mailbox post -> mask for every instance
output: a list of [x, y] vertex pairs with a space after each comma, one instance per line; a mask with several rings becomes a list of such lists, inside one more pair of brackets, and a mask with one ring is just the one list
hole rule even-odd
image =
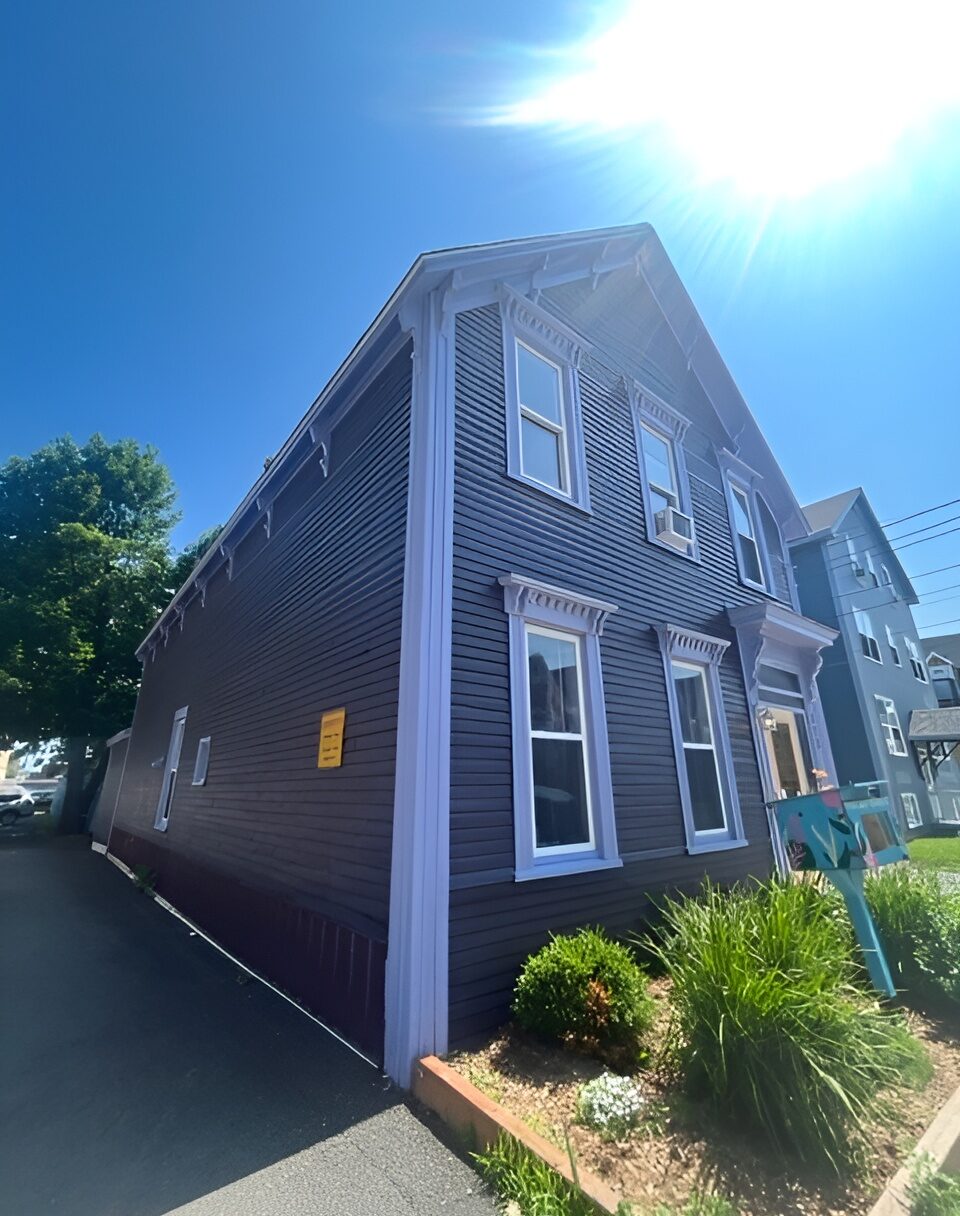
[[879, 937], [864, 894], [864, 881], [867, 870], [909, 859], [887, 797], [867, 797], [860, 787], [849, 786], [779, 801], [773, 804], [781, 837], [792, 868], [798, 871], [820, 870], [843, 895], [873, 984], [879, 991], [892, 998], [896, 992]]

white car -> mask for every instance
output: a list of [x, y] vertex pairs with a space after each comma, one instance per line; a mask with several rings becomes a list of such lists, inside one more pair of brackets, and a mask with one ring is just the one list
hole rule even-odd
[[32, 816], [35, 811], [34, 801], [29, 792], [19, 785], [5, 783], [0, 789], [0, 826], [10, 826], [22, 817]]

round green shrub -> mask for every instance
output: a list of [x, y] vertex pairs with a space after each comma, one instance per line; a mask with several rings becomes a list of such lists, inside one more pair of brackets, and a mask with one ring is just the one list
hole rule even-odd
[[512, 1012], [522, 1028], [553, 1041], [573, 1041], [600, 1054], [613, 1049], [633, 1049], [652, 1019], [653, 1003], [647, 989], [647, 980], [628, 948], [607, 938], [600, 929], [584, 929], [574, 935], [554, 936], [548, 944], [527, 959], [516, 985]]

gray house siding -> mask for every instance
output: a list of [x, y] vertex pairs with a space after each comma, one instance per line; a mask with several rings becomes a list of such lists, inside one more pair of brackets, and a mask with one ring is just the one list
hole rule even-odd
[[[933, 805], [925, 778], [920, 771], [913, 747], [908, 744], [906, 757], [889, 753], [879, 717], [877, 695], [894, 702], [905, 741], [913, 709], [936, 708], [936, 695], [930, 680], [920, 681], [913, 674], [905, 639], [910, 638], [924, 657], [924, 647], [920, 645], [908, 598], [914, 595], [895, 559], [884, 551], [885, 540], [861, 497], [844, 517], [834, 536], [798, 543], [794, 550], [801, 609], [840, 630], [840, 637], [827, 655], [818, 681], [841, 783], [887, 781], [894, 808], [907, 832], [913, 832], [904, 819], [902, 794], [915, 795], [925, 831], [934, 820]], [[952, 762], [942, 767], [933, 793], [940, 796], [942, 813], [953, 817], [953, 796], [960, 792], [960, 773]], [[892, 584], [872, 586], [869, 579], [856, 576], [845, 542], [850, 537], [862, 562], [868, 550], [878, 575], [886, 564]], [[877, 662], [863, 655], [854, 609], [868, 613], [883, 662]], [[900, 654], [900, 665], [895, 665], [886, 634], [889, 626]]]
[[[388, 914], [406, 507], [411, 355], [408, 347], [399, 352], [332, 431], [330, 475], [324, 479], [318, 459], [310, 458], [275, 499], [270, 536], [259, 521], [235, 549], [231, 579], [224, 562], [207, 585], [205, 605], [196, 597], [145, 666], [110, 850], [131, 865], [142, 863], [157, 873], [157, 890], [246, 962], [261, 970], [379, 1059], [383, 1043], [383, 973]], [[166, 832], [153, 828], [174, 712], [188, 706], [179, 773]], [[340, 706], [347, 708], [342, 768], [318, 770], [317, 753], [321, 713]], [[198, 740], [211, 737], [207, 784], [191, 785]]]
[[[601, 921], [615, 931], [637, 926], [649, 898], [672, 886], [695, 887], [706, 872], [721, 882], [770, 873], [772, 855], [739, 658], [725, 608], [763, 598], [739, 583], [720, 474], [712, 449], [723, 435], [709, 405], [692, 382], [682, 388], [683, 367], [664, 339], [667, 367], [645, 358], [644, 378], [693, 422], [684, 441], [702, 562], [665, 552], [646, 541], [635, 435], [627, 397], [618, 373], [597, 355], [586, 359], [579, 374], [592, 515], [553, 500], [506, 476], [502, 338], [497, 308], [463, 312], [457, 322], [451, 797], [450, 1035], [453, 1044], [503, 1021], [522, 959], [552, 932]], [[600, 639], [619, 851], [625, 865], [619, 869], [517, 883], [514, 879], [513, 810], [507, 616], [498, 577], [511, 571], [618, 604]], [[734, 642], [722, 660], [721, 677], [736, 778], [748, 847], [698, 856], [687, 854], [662, 660], [652, 625], [666, 621]], [[568, 308], [567, 314], [600, 350], [604, 336], [591, 329], [591, 318]], [[610, 299], [598, 301], [592, 298], [597, 314], [609, 319]]]

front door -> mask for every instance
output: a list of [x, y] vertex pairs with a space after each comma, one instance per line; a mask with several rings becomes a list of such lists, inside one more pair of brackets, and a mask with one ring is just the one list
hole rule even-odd
[[177, 775], [185, 730], [187, 707], [183, 707], [175, 712], [168, 750], [165, 759], [163, 780], [155, 818], [155, 829], [166, 830], [168, 823], [175, 790]]
[[775, 794], [777, 798], [795, 797], [813, 792], [811, 767], [804, 714], [777, 706], [767, 706], [762, 709], [765, 740]]

